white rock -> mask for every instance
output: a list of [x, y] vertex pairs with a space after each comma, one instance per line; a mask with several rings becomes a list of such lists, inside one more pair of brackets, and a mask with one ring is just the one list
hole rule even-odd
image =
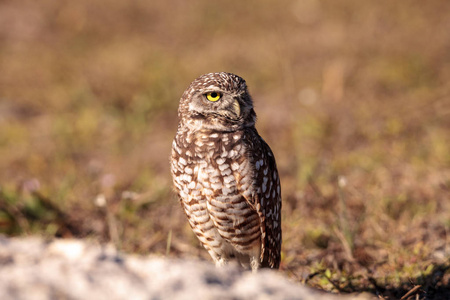
[[121, 255], [111, 246], [102, 246], [80, 240], [57, 240], [47, 242], [39, 238], [7, 238], [0, 235], [0, 299], [5, 300], [78, 299], [93, 299], [100, 300], [131, 299], [135, 300], [144, 299], [273, 299], [317, 299], [321, 300], [332, 299], [357, 299], [353, 296], [339, 297], [329, 294], [324, 294], [292, 282], [280, 275], [277, 271], [263, 270], [255, 274], [240, 269], [235, 266], [216, 268], [212, 263], [196, 260], [169, 259], [161, 257], [146, 257], [130, 255]]

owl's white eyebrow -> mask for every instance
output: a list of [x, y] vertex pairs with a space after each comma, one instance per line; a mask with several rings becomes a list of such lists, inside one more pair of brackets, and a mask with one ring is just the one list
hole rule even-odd
[[208, 89], [202, 90], [202, 94], [212, 93], [216, 92], [214, 93], [223, 93], [223, 90], [217, 88], [215, 89]]
[[216, 90], [219, 88], [215, 85], [210, 85], [206, 87], [204, 87], [204, 90]]

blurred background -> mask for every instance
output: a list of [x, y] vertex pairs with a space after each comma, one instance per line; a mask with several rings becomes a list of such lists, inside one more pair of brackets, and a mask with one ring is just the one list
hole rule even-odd
[[47, 237], [85, 238], [101, 242], [112, 242], [124, 252], [210, 259], [192, 232], [173, 192], [169, 168], [170, 145], [176, 131], [178, 100], [191, 81], [203, 73], [223, 71], [235, 73], [246, 79], [258, 116], [257, 129], [275, 153], [281, 178], [283, 201], [283, 247], [281, 272], [300, 282], [334, 292], [367, 291], [388, 297], [396, 297], [421, 284], [420, 295], [442, 295], [450, 288], [450, 2], [445, 0], [418, 1], [286, 0], [276, 1], [153, 1], [135, 0], [23, 1], [1, 0], [0, 9], [0, 232], [11, 236], [40, 235]]

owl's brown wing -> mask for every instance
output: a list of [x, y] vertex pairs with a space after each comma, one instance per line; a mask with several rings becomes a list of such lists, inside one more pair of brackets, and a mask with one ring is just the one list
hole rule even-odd
[[262, 239], [261, 250], [261, 255], [262, 267], [277, 268], [279, 267], [281, 255], [281, 192], [280, 181], [274, 156], [270, 148], [267, 144], [258, 134], [255, 129], [253, 133], [249, 136], [250, 140], [249, 155], [254, 168], [253, 173], [253, 186], [254, 192], [251, 199], [247, 199], [257, 212], [260, 218]]

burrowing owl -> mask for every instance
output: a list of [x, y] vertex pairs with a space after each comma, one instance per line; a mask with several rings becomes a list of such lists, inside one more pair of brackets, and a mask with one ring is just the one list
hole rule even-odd
[[218, 266], [225, 264], [234, 257], [245, 267], [256, 271], [259, 267], [278, 268], [280, 263], [281, 235], [281, 198], [280, 183], [274, 156], [270, 148], [259, 135], [255, 127], [256, 115], [245, 81], [237, 75], [222, 72], [205, 74], [193, 81], [181, 97], [178, 110], [179, 122], [177, 133], [173, 142], [171, 166], [175, 188], [193, 230]]

